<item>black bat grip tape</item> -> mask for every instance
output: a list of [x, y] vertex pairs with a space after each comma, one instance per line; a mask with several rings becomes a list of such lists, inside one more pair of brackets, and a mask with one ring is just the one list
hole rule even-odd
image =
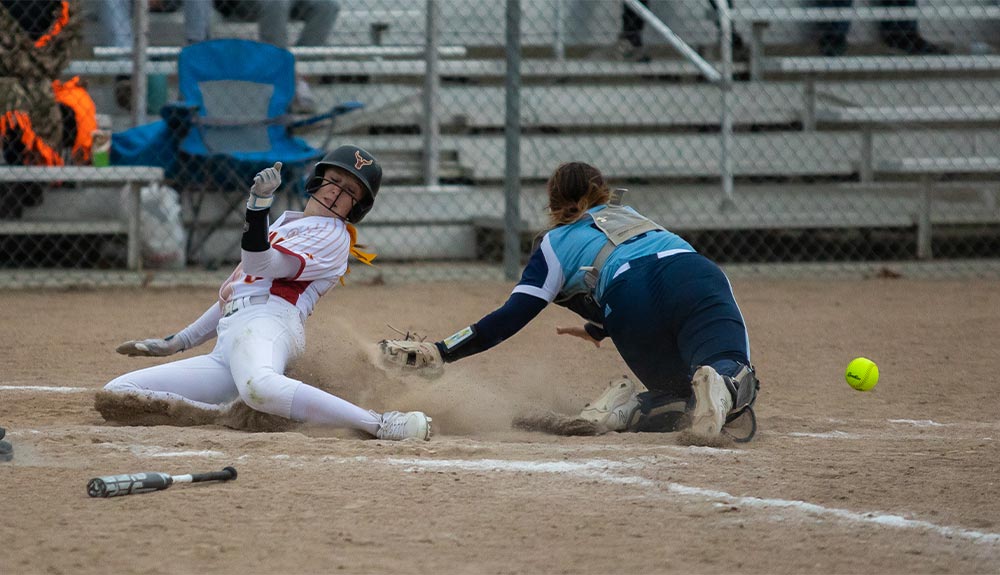
[[220, 471], [197, 474], [192, 474], [192, 482], [198, 482], [218, 480], [222, 481], [235, 480], [237, 477], [237, 471], [232, 466], [227, 466]]

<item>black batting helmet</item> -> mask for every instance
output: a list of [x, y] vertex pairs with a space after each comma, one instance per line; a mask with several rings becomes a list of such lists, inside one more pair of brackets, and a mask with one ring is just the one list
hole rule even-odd
[[361, 148], [353, 145], [343, 145], [326, 154], [315, 166], [310, 181], [307, 185], [307, 191], [317, 189], [322, 183], [322, 177], [320, 173], [323, 167], [334, 166], [345, 170], [355, 176], [362, 184], [367, 193], [362, 199], [358, 201], [347, 215], [346, 220], [352, 223], [359, 223], [371, 209], [380, 186], [382, 175], [382, 168], [373, 155]]

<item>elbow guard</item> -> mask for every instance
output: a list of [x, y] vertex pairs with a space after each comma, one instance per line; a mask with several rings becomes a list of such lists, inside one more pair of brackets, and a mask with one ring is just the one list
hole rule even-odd
[[270, 249], [270, 244], [268, 238], [268, 232], [269, 224], [268, 220], [269, 210], [255, 210], [247, 209], [246, 213], [243, 233], [241, 243], [242, 249], [251, 252], [262, 252]]

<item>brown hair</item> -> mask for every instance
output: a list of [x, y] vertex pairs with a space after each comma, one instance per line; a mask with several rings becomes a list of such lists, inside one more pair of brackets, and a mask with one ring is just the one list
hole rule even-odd
[[587, 210], [598, 205], [606, 204], [610, 198], [610, 191], [600, 171], [587, 163], [579, 162], [570, 162], [559, 165], [548, 181], [547, 188], [550, 226], [554, 227], [572, 223], [580, 219]]

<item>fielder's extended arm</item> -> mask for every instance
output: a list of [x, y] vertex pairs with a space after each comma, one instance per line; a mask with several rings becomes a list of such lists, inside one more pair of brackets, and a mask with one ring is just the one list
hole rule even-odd
[[484, 317], [479, 321], [438, 342], [387, 340], [380, 342], [380, 361], [383, 367], [401, 370], [405, 372], [439, 372], [444, 364], [490, 349], [518, 332], [540, 313], [547, 304], [546, 300], [520, 293], [513, 293], [502, 307]]

